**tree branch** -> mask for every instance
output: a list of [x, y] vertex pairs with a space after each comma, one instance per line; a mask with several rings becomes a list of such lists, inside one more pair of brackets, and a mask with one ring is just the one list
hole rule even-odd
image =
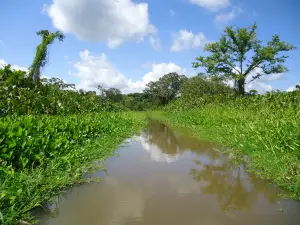
[[225, 61], [226, 65], [227, 64], [232, 68], [239, 74], [241, 74], [241, 72], [234, 67], [234, 66], [229, 63], [230, 62]]
[[256, 63], [252, 63], [252, 66], [251, 64], [243, 75], [245, 77], [255, 68], [261, 63], [262, 63], [262, 60], [260, 60]]

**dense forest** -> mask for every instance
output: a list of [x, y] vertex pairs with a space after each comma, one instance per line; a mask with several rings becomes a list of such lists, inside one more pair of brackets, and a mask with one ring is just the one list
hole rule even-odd
[[279, 186], [291, 192], [293, 198], [300, 199], [300, 87], [296, 86], [293, 92], [276, 91], [260, 94], [255, 90], [246, 90], [246, 84], [261, 77], [288, 71], [284, 64], [288, 56], [283, 54], [296, 47], [282, 40], [276, 34], [267, 42], [259, 41], [256, 36], [257, 25], [255, 24], [248, 28], [227, 27], [218, 41], [206, 45], [205, 50], [209, 56], [198, 56], [192, 64], [195, 69], [202, 68], [204, 72], [192, 77], [174, 72], [162, 76], [159, 80], [148, 83], [142, 93], [123, 94], [117, 88], [107, 88], [100, 86], [95, 91], [78, 90], [74, 84], [68, 84], [57, 78], [42, 78], [42, 70], [47, 64], [48, 47], [56, 41], [64, 41], [64, 36], [61, 32], [39, 31], [42, 40], [36, 49], [36, 54], [28, 71], [13, 70], [10, 65], [3, 65], [0, 70], [0, 224], [25, 224], [33, 220], [30, 211], [48, 201], [62, 189], [83, 181], [80, 176], [91, 168], [91, 162], [108, 157], [119, 143], [139, 130], [145, 123], [146, 115], [174, 125], [190, 127], [197, 136], [227, 145], [235, 156], [246, 154], [250, 156], [249, 168], [254, 169], [259, 176], [270, 179]]

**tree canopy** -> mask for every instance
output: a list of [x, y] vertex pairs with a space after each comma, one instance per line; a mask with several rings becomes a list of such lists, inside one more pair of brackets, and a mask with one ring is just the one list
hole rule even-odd
[[296, 48], [293, 45], [284, 41], [281, 41], [279, 35], [274, 35], [270, 41], [265, 44], [261, 41], [257, 39], [257, 33], [256, 35], [257, 26], [255, 22], [250, 28], [235, 28], [232, 26], [227, 27], [224, 32], [219, 41], [207, 44], [205, 47], [205, 51], [210, 52], [210, 56], [199, 56], [193, 64], [194, 68], [202, 67], [206, 69], [206, 73], [211, 76], [221, 76], [235, 81], [235, 88], [237, 92], [242, 95], [245, 94], [245, 86], [246, 78], [251, 75], [252, 77], [249, 82], [259, 78], [264, 75], [267, 75], [286, 72], [287, 68], [283, 65], [288, 56], [279, 53], [290, 51]]
[[175, 73], [170, 73], [165, 75], [162, 77], [157, 81], [148, 83], [144, 92], [145, 93], [151, 96], [156, 103], [164, 105], [169, 103], [172, 100], [178, 95], [180, 94], [181, 86], [187, 79], [185, 75], [178, 75], [180, 74], [173, 72]]

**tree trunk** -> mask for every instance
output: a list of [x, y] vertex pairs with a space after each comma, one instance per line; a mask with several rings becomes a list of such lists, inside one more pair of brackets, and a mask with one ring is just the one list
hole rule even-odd
[[240, 79], [238, 80], [237, 81], [237, 90], [239, 95], [244, 95], [245, 93], [245, 79]]

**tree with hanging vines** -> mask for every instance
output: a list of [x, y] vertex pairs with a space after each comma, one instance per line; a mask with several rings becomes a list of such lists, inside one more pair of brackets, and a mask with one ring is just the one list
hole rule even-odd
[[64, 35], [64, 34], [59, 31], [54, 32], [54, 33], [47, 30], [42, 30], [36, 33], [40, 36], [42, 37], [42, 43], [37, 46], [36, 53], [32, 64], [29, 69], [29, 77], [31, 78], [37, 83], [40, 81], [41, 71], [44, 68], [48, 61], [47, 59], [48, 53], [48, 45], [52, 44], [57, 38], [59, 41], [63, 41], [65, 36]]

